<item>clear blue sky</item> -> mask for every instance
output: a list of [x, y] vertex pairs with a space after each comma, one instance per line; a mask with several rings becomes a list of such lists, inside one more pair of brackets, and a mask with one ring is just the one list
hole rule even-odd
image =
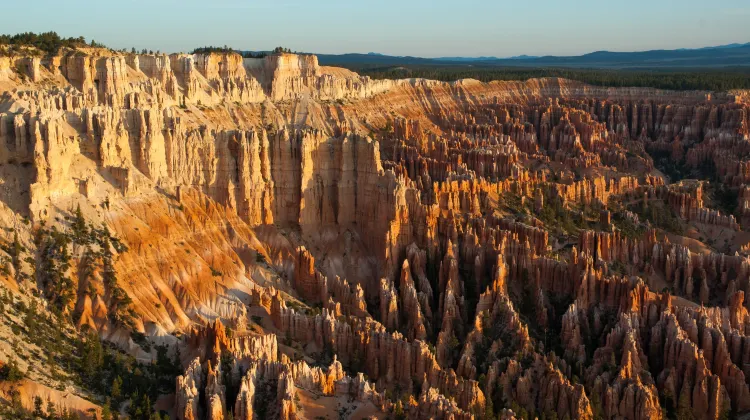
[[280, 45], [294, 50], [320, 53], [375, 52], [395, 55], [436, 56], [576, 55], [598, 50], [625, 51], [698, 47], [750, 41], [750, 1], [746, 0], [574, 0], [461, 0], [457, 1], [435, 0], [213, 0], [43, 0], [15, 1], [4, 0], [1, 13], [3, 33], [55, 31], [64, 36], [84, 36], [115, 48], [144, 48], [168, 52], [187, 51], [197, 46], [225, 44], [237, 49], [267, 50]]

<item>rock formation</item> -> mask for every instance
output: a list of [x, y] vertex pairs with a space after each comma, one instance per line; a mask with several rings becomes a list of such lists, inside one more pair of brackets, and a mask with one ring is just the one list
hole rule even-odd
[[714, 420], [750, 411], [750, 314], [750, 247], [744, 231], [750, 218], [750, 104], [739, 94], [594, 87], [563, 79], [534, 79], [524, 82], [373, 80], [344, 69], [320, 66], [315, 56], [283, 53], [248, 59], [233, 53], [189, 54], [123, 54], [92, 48], [43, 57], [0, 56], [0, 167], [4, 196], [0, 205], [2, 281], [15, 293], [41, 296], [83, 330], [89, 328], [143, 360], [155, 355], [132, 337], [161, 340], [183, 351], [183, 374], [176, 378], [173, 413], [180, 419], [315, 418], [317, 407], [346, 406], [361, 413], [443, 419], [499, 418], [640, 419], [680, 416]]

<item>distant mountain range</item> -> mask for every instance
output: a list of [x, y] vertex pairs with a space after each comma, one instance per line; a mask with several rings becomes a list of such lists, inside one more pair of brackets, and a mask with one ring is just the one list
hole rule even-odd
[[522, 67], [606, 68], [612, 69], [705, 68], [740, 67], [750, 66], [750, 43], [742, 44], [735, 43], [726, 45], [691, 49], [655, 50], [636, 52], [621, 52], [599, 51], [577, 56], [529, 56], [525, 55], [501, 58], [495, 57], [452, 57], [426, 58], [407, 56], [390, 56], [376, 53], [360, 54], [355, 53], [338, 55], [318, 54], [319, 62], [324, 65], [396, 66], [401, 65], [460, 65]]
[[433, 60], [442, 61], [468, 62], [476, 61], [480, 61], [503, 60], [503, 59], [510, 60], [519, 60], [539, 58], [538, 56], [519, 55], [521, 56], [516, 56], [503, 58], [493, 57], [484, 57], [486, 56], [478, 57], [446, 57], [436, 58]]

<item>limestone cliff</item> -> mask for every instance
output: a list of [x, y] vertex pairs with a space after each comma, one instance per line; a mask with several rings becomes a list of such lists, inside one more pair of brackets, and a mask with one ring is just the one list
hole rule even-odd
[[[4, 193], [0, 200], [2, 281], [14, 293], [40, 296], [81, 329], [91, 329], [144, 361], [156, 356], [136, 336], [182, 349], [184, 373], [176, 379], [173, 412], [180, 419], [312, 418], [346, 411], [353, 416], [406, 415], [415, 418], [471, 419], [487, 415], [502, 418], [640, 419], [679, 415], [715, 420], [750, 410], [750, 319], [746, 297], [750, 290], [750, 247], [744, 229], [750, 217], [749, 104], [732, 93], [676, 92], [637, 88], [602, 88], [562, 79], [495, 81], [370, 80], [347, 70], [320, 66], [315, 55], [273, 54], [258, 59], [232, 54], [123, 54], [91, 48], [45, 57], [0, 57], [0, 176]], [[3, 356], [13, 348], [0, 344]]]

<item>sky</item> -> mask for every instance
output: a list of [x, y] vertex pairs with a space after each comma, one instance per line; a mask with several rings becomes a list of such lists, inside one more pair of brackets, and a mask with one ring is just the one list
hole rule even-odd
[[750, 42], [750, 0], [631, 0], [623, 1], [579, 0], [571, 1], [549, 0], [399, 0], [201, 0], [37, 0], [23, 1], [1, 0], [2, 6], [2, 33], [57, 31], [61, 36], [83, 36], [117, 49], [143, 48], [165, 52], [187, 52], [198, 46], [226, 45], [239, 50], [268, 50], [281, 46], [297, 51], [329, 54], [374, 52], [392, 55], [408, 55], [426, 57], [460, 56], [577, 55], [600, 50], [619, 51], [688, 48]]

